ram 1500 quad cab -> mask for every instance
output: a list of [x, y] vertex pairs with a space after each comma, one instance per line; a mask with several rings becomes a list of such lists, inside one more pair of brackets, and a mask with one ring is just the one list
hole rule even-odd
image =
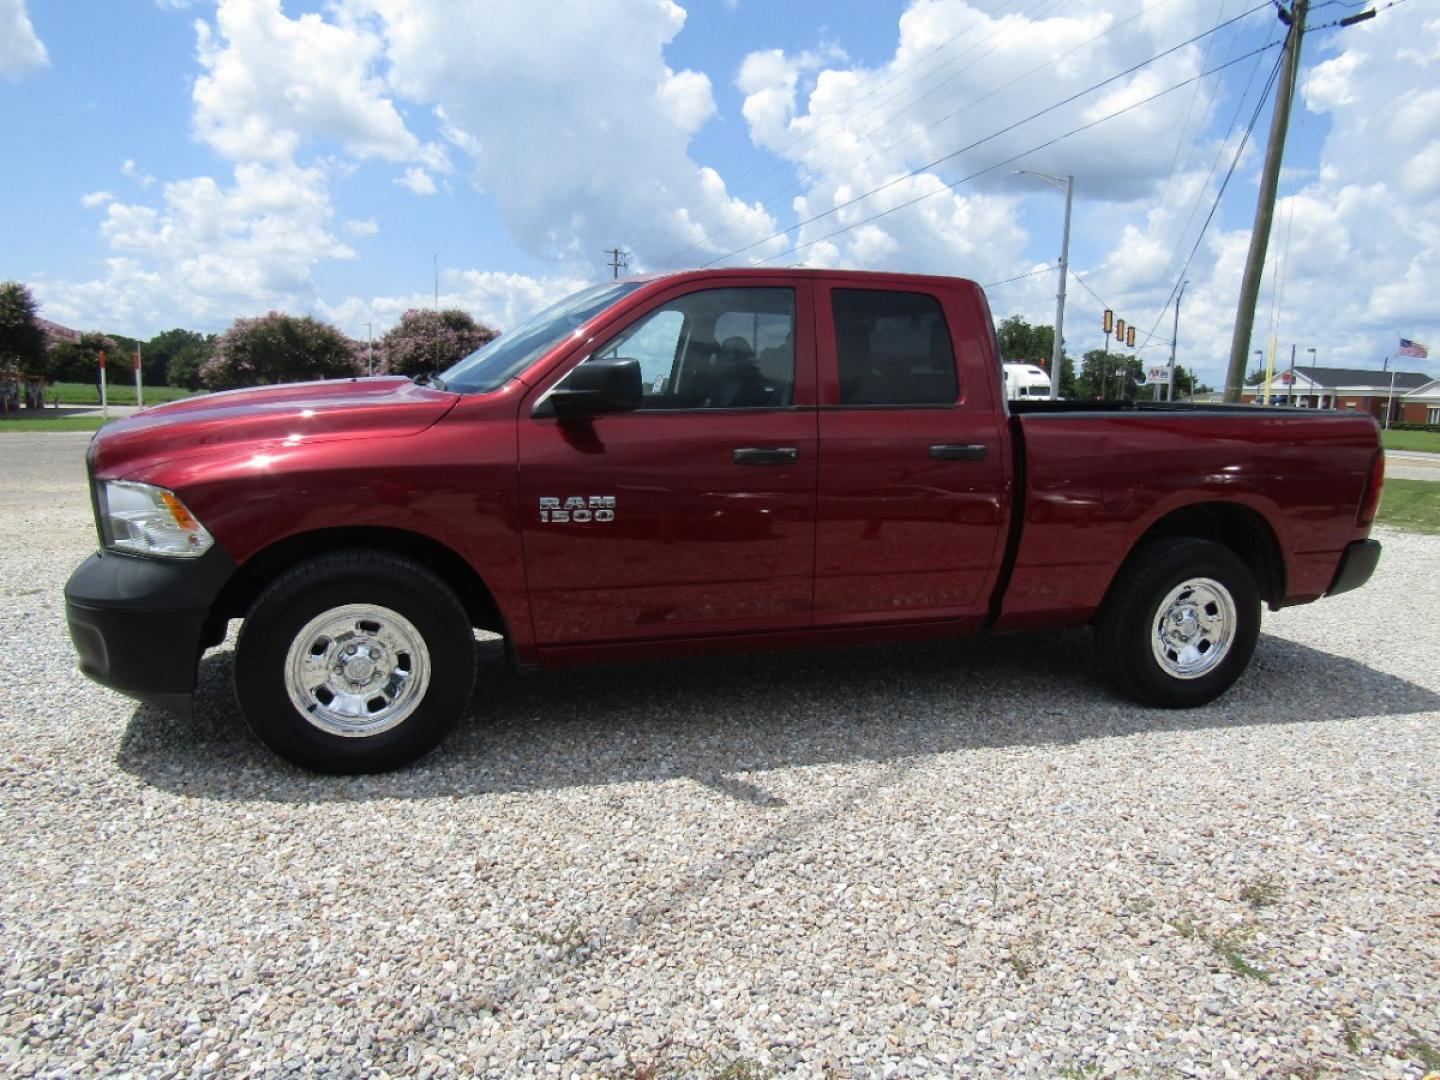
[[160, 707], [188, 708], [202, 651], [224, 640], [229, 620], [243, 619], [233, 661], [239, 701], [249, 725], [276, 752], [307, 769], [348, 773], [400, 766], [433, 748], [468, 707], [476, 670], [475, 627], [501, 633], [515, 662], [543, 665], [1093, 625], [1101, 668], [1120, 691], [1154, 707], [1197, 707], [1224, 692], [1246, 668], [1258, 640], [1261, 604], [1277, 609], [1354, 588], [1368, 580], [1380, 551], [1368, 536], [1381, 491], [1384, 464], [1374, 420], [1353, 413], [1098, 402], [1006, 401], [991, 314], [977, 284], [956, 278], [833, 271], [711, 270], [605, 283], [568, 297], [436, 376], [362, 378], [214, 393], [152, 408], [99, 431], [87, 456], [100, 548], [67, 583], [67, 616], [82, 671], [103, 684]]

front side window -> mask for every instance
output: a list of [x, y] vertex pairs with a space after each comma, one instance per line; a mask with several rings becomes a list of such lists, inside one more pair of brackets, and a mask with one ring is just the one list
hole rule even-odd
[[831, 291], [841, 405], [949, 405], [958, 401], [959, 388], [949, 328], [938, 300], [929, 294], [880, 290], [836, 289]]
[[513, 329], [503, 333], [444, 372], [441, 377], [445, 388], [457, 393], [483, 393], [496, 389], [518, 374], [564, 339], [640, 286], [640, 282], [609, 282], [576, 293], [543, 310]]
[[634, 358], [641, 365], [645, 410], [786, 407], [793, 403], [795, 370], [795, 294], [791, 288], [727, 288], [697, 291], [678, 298], [647, 314], [597, 350], [592, 358]]
[[1440, 407], [1427, 407], [1427, 425], [1440, 425]]

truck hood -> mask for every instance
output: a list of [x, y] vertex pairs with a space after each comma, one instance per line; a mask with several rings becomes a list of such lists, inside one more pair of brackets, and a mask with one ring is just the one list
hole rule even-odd
[[90, 449], [92, 466], [97, 473], [109, 473], [241, 446], [247, 451], [271, 445], [297, 446], [320, 441], [413, 435], [431, 427], [460, 400], [457, 395], [417, 385], [402, 377], [377, 377], [289, 384], [208, 394], [156, 406], [104, 427], [96, 436]]

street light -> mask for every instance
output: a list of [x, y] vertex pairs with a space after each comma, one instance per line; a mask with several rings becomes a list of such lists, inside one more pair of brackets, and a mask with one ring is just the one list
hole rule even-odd
[[1311, 367], [1312, 371], [1311, 376], [1311, 390], [1315, 400], [1314, 407], [1319, 408], [1320, 399], [1316, 382], [1315, 376], [1317, 357], [1317, 350], [1313, 347], [1309, 347], [1305, 350], [1311, 354]]
[[1063, 325], [1068, 273], [1068, 253], [1073, 192], [1073, 175], [1062, 178], [1039, 172], [1024, 169], [1015, 171], [1017, 175], [1031, 175], [1064, 190], [1066, 199], [1059, 270], [1060, 270], [1051, 365], [1051, 400], [1059, 400], [1063, 353]]
[[[1268, 401], [1261, 400], [1264, 396], [1264, 391], [1259, 388], [1261, 384], [1257, 384], [1257, 388], [1255, 396], [1255, 404], [1268, 404]], [[1263, 359], [1264, 355], [1263, 350], [1257, 349], [1252, 351], [1255, 357]]]

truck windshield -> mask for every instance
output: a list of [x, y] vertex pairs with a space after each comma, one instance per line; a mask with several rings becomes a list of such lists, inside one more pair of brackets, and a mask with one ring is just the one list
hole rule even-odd
[[444, 388], [455, 393], [482, 393], [496, 389], [523, 370], [566, 336], [640, 286], [640, 282], [609, 282], [576, 293], [543, 310], [513, 329], [502, 334], [466, 357], [441, 374]]

